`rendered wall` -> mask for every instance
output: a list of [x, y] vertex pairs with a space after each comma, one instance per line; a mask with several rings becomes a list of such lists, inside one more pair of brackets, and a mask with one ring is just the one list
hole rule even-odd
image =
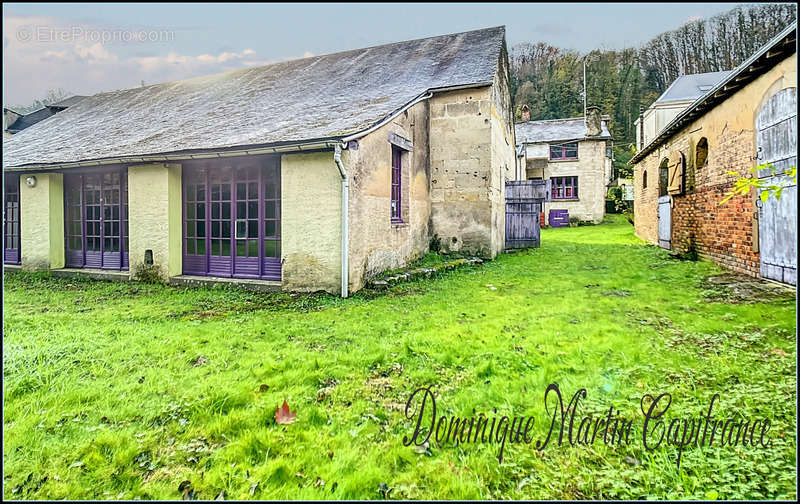
[[[428, 103], [423, 100], [382, 127], [364, 137], [357, 142], [357, 148], [344, 150], [342, 157], [350, 178], [349, 218], [350, 222], [349, 259], [349, 287], [351, 291], [359, 290], [367, 281], [386, 270], [402, 267], [428, 251], [430, 239], [429, 226], [431, 211], [429, 188]], [[389, 141], [390, 132], [412, 142], [414, 148], [401, 154], [401, 203], [402, 223], [392, 223], [391, 218], [391, 177], [392, 145]]]
[[578, 143], [578, 159], [567, 161], [550, 161], [546, 159], [537, 159], [527, 160], [527, 178], [538, 178], [551, 179], [555, 177], [578, 176], [578, 198], [571, 200], [554, 200], [543, 205], [546, 222], [549, 226], [549, 209], [556, 209], [567, 210], [570, 217], [576, 216], [582, 220], [598, 223], [602, 220], [605, 214], [605, 199], [611, 171], [611, 160], [606, 155], [606, 140], [585, 140]]
[[[20, 177], [20, 222], [21, 266], [28, 270], [64, 268], [65, 263], [63, 177], [62, 173], [23, 173]], [[36, 177], [36, 185], [30, 188], [25, 181], [28, 176]]]
[[129, 257], [131, 277], [135, 279], [145, 262], [145, 250], [152, 250], [154, 266], [163, 281], [182, 273], [182, 216], [181, 165], [157, 163], [128, 167], [129, 243]]
[[[282, 289], [293, 291], [312, 291], [323, 290], [336, 294], [340, 293], [341, 281], [341, 179], [331, 151], [303, 154], [288, 154], [281, 156], [281, 225]], [[357, 228], [352, 228], [351, 234], [360, 232]]]

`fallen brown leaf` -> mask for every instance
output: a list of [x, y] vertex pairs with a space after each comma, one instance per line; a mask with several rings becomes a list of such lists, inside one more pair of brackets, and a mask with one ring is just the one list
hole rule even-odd
[[294, 423], [296, 420], [296, 410], [290, 412], [289, 406], [286, 400], [284, 400], [283, 405], [277, 408], [274, 416], [275, 422], [278, 424], [284, 425]]

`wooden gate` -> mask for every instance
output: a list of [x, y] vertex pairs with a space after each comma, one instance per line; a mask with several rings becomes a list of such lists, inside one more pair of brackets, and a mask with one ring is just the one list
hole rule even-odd
[[671, 250], [671, 196], [667, 194], [658, 198], [658, 238], [659, 246], [668, 250]]
[[543, 202], [548, 200], [549, 192], [549, 181], [539, 180], [527, 180], [523, 181], [506, 181], [505, 193], [506, 205], [505, 232], [505, 249], [511, 249], [540, 246], [540, 214]]
[[796, 286], [797, 252], [797, 188], [790, 178], [781, 174], [787, 169], [797, 165], [797, 111], [796, 88], [787, 88], [777, 93], [764, 104], [756, 118], [757, 146], [760, 164], [772, 163], [775, 173], [767, 169], [759, 171], [758, 176], [768, 184], [785, 184], [780, 200], [771, 195], [765, 203], [758, 199], [760, 271], [762, 277]]

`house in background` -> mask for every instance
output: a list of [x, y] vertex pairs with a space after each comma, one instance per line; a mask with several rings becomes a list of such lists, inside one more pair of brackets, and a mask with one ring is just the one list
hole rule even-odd
[[8, 126], [16, 121], [24, 115], [9, 108], [3, 107], [4, 119], [4, 138], [11, 136], [11, 133], [8, 132]]
[[720, 71], [707, 73], [684, 75], [677, 78], [647, 110], [641, 113], [639, 118], [634, 122], [636, 134], [636, 149], [641, 149], [655, 138], [658, 133], [680, 113], [731, 73], [730, 71]]
[[[635, 230], [638, 237], [679, 253], [696, 251], [699, 255], [737, 272], [796, 285], [797, 253], [797, 187], [782, 171], [797, 165], [797, 84], [796, 23], [793, 23], [677, 116], [649, 143], [632, 158], [635, 189]], [[769, 184], [785, 183], [780, 200], [773, 197], [761, 202], [757, 191], [737, 196], [721, 206], [721, 201], [734, 186], [736, 178], [727, 172], [734, 172], [743, 177], [757, 176]], [[776, 173], [763, 169], [754, 174], [750, 170], [767, 163], [773, 164]]]
[[449, 249], [493, 258], [503, 249], [505, 233], [504, 180], [515, 178], [514, 132], [509, 87], [510, 76], [504, 26], [311, 57], [220, 74], [94, 95], [3, 141], [6, 195], [5, 261], [29, 269], [75, 270], [126, 277], [149, 271], [172, 283], [236, 280], [277, 289], [305, 291], [325, 290], [346, 296], [386, 269], [401, 267], [427, 252], [432, 240]]
[[529, 108], [525, 104], [522, 109], [522, 121], [515, 124], [518, 164], [523, 170], [522, 177], [531, 180], [545, 180], [550, 182], [551, 201], [544, 203], [545, 224], [553, 226], [565, 225], [569, 217], [576, 217], [583, 221], [600, 222], [604, 218], [607, 187], [612, 177], [612, 137], [608, 129], [609, 116], [602, 116], [598, 107], [588, 107], [585, 117], [549, 120], [531, 121]]
[[8, 137], [25, 129], [64, 110], [69, 107], [78, 103], [86, 97], [78, 95], [75, 95], [44, 107], [28, 114], [20, 114], [9, 109], [4, 109], [5, 122], [4, 125], [4, 138]]

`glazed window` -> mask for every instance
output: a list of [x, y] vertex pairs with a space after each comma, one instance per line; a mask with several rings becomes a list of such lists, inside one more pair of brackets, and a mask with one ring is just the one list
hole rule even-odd
[[402, 170], [402, 151], [398, 147], [392, 146], [391, 184], [391, 223], [402, 223], [402, 217], [401, 198], [402, 192], [401, 178]]
[[19, 187], [20, 179], [19, 174], [6, 174], [4, 182], [4, 252], [3, 260], [5, 264], [20, 264], [20, 210]]
[[551, 197], [553, 200], [576, 199], [578, 198], [578, 176], [569, 176], [567, 177], [555, 177], [551, 178]]
[[573, 160], [578, 159], [578, 142], [569, 142], [571, 143], [559, 144], [550, 144], [550, 160]]

